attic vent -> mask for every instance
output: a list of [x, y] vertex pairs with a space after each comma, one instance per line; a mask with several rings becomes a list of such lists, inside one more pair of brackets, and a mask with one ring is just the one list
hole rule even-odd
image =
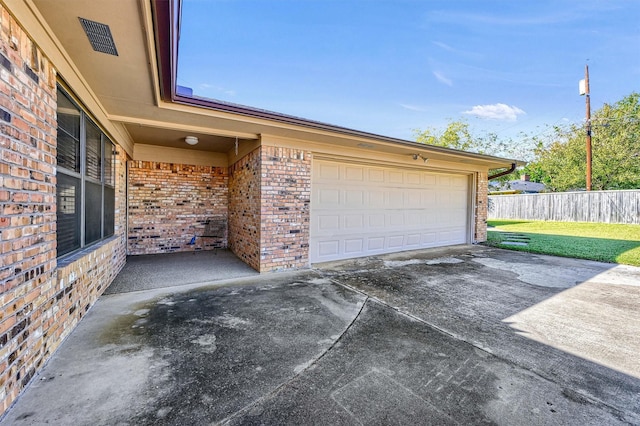
[[92, 46], [95, 51], [118, 56], [118, 53], [108, 25], [89, 20], [79, 17], [80, 22]]

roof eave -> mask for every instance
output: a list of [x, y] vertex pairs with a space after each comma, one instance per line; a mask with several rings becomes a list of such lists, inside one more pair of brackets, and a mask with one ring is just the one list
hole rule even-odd
[[420, 143], [348, 128], [247, 106], [180, 94], [177, 93], [177, 61], [181, 0], [152, 0], [154, 17], [157, 54], [158, 58], [158, 71], [160, 83], [160, 93], [162, 101], [192, 106], [259, 119], [263, 119], [273, 123], [279, 123], [308, 129], [325, 131], [341, 135], [368, 139], [373, 141], [400, 145], [456, 157], [462, 157], [482, 163], [491, 168], [497, 168], [510, 167], [513, 163], [520, 167], [527, 163], [518, 160], [467, 152], [454, 149]]

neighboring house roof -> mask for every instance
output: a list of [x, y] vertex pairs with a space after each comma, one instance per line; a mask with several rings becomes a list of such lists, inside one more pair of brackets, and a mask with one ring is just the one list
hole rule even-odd
[[546, 188], [545, 184], [535, 182], [516, 180], [509, 182], [509, 187], [513, 190], [532, 193], [533, 192], [543, 192]]
[[500, 182], [492, 181], [490, 184], [491, 187], [496, 188], [500, 190], [506, 190], [517, 191], [525, 193], [537, 193], [542, 192], [547, 189], [544, 184], [535, 182], [520, 180], [513, 180], [505, 182]]

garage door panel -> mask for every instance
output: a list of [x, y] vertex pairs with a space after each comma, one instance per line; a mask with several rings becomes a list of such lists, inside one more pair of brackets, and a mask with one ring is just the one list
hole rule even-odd
[[364, 214], [349, 214], [344, 216], [344, 229], [349, 230], [359, 230], [363, 231], [365, 222], [364, 221]]
[[322, 180], [335, 181], [340, 179], [340, 167], [338, 164], [325, 162], [318, 162], [317, 165], [314, 165], [312, 175], [315, 180]]
[[388, 239], [388, 248], [393, 250], [394, 249], [399, 249], [403, 248], [404, 236], [400, 235], [396, 235], [394, 236], [390, 236]]
[[466, 243], [468, 234], [468, 175], [440, 174], [427, 171], [397, 169], [322, 160], [315, 160], [313, 166], [310, 252], [311, 262], [332, 260], [427, 247]]
[[355, 254], [359, 254], [363, 252], [364, 246], [364, 239], [362, 238], [359, 238], [355, 239], [349, 239], [345, 240], [345, 248], [344, 253], [348, 255]]
[[406, 240], [406, 245], [409, 247], [419, 247], [421, 240], [421, 234], [417, 233], [418, 234], [413, 234], [407, 235]]
[[422, 175], [422, 185], [427, 186], [436, 186], [436, 176], [432, 174], [428, 174], [424, 173]]
[[345, 180], [348, 181], [363, 182], [365, 179], [365, 172], [363, 168], [359, 166], [345, 166]]
[[364, 202], [365, 198], [363, 190], [344, 190], [344, 198], [345, 202], [343, 207], [350, 208], [356, 208], [360, 209], [365, 205]]
[[321, 232], [326, 233], [333, 231], [338, 231], [340, 228], [340, 215], [336, 214], [331, 215], [321, 215], [317, 216], [317, 220], [315, 222], [317, 226], [316, 230]]
[[378, 190], [370, 190], [368, 193], [368, 208], [372, 209], [383, 208], [385, 205], [385, 192]]
[[451, 198], [451, 194], [448, 190], [444, 189], [445, 190], [438, 191], [436, 194], [436, 202], [439, 207], [447, 209], [450, 204]]
[[330, 188], [317, 188], [314, 192], [316, 196], [314, 200], [317, 204], [323, 206], [323, 208], [336, 208], [340, 206], [340, 192], [338, 189]]
[[458, 210], [465, 210], [466, 212], [467, 203], [466, 201], [461, 194], [453, 194], [451, 198], [449, 200], [449, 205], [451, 209]]
[[340, 255], [340, 249], [339, 251], [340, 241], [338, 240], [326, 240], [324, 241], [320, 241], [317, 243], [318, 253], [320, 257], [332, 257]]
[[421, 216], [422, 216], [421, 212], [417, 211], [409, 211], [405, 213], [405, 223], [408, 227], [415, 228], [419, 228], [421, 225]]
[[434, 190], [424, 190], [420, 192], [421, 203], [421, 207], [426, 208], [435, 205], [436, 201], [436, 191]]
[[388, 190], [386, 200], [387, 198], [387, 204], [386, 202], [387, 207], [392, 208], [396, 208], [400, 207], [404, 205], [404, 193], [401, 191], [389, 191]]
[[437, 241], [437, 233], [435, 232], [429, 232], [425, 233], [421, 233], [421, 245], [424, 247], [430, 246], [436, 243]]
[[406, 182], [408, 185], [415, 186], [419, 186], [421, 183], [421, 173], [413, 172], [407, 172], [406, 177]]
[[382, 251], [384, 250], [385, 237], [372, 237], [367, 239], [367, 248], [369, 252]]
[[405, 205], [409, 208], [419, 208], [423, 205], [421, 196], [420, 191], [412, 191], [411, 193], [407, 194], [406, 201]]
[[385, 181], [385, 174], [383, 170], [381, 169], [371, 168], [367, 168], [366, 172], [368, 176], [368, 181], [374, 183], [381, 183]]
[[395, 171], [391, 170], [387, 172], [388, 174], [388, 182], [391, 184], [403, 184], [404, 182], [404, 173], [401, 171]]
[[451, 184], [452, 188], [456, 188], [459, 190], [466, 190], [468, 184], [468, 180], [466, 177], [462, 176], [454, 176], [452, 179]]
[[437, 186], [446, 188], [448, 189], [451, 185], [451, 177], [448, 175], [437, 175]]
[[404, 213], [402, 212], [390, 212], [388, 215], [388, 226], [391, 227], [404, 227], [405, 223]]
[[372, 213], [368, 215], [369, 221], [369, 227], [372, 228], [384, 228], [385, 226], [385, 215], [381, 213], [380, 214], [376, 213]]

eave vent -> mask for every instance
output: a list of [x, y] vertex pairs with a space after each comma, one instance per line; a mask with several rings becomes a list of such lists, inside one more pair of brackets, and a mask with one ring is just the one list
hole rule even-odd
[[95, 51], [118, 56], [118, 53], [108, 25], [89, 20], [79, 17], [80, 22], [92, 46]]

